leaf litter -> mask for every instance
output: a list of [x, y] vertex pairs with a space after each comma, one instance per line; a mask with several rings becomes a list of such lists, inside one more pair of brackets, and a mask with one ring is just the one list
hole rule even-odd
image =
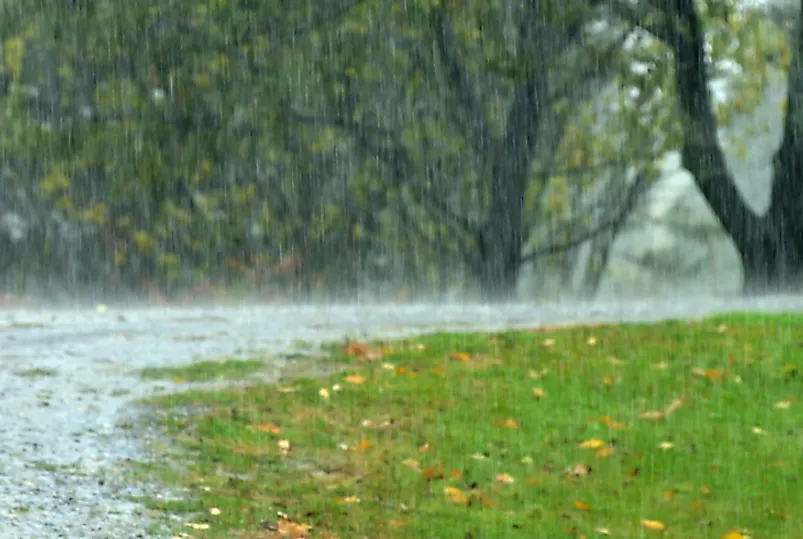
[[[217, 463], [205, 458], [192, 462], [193, 476], [205, 478], [204, 505], [223, 509], [204, 537], [237, 536], [232, 530], [251, 525], [267, 529], [259, 520], [238, 517], [232, 506], [259, 512], [269, 498], [295, 516], [269, 524], [274, 533], [346, 537], [355, 524], [368, 536], [397, 537], [426, 536], [463, 537], [480, 528], [502, 537], [513, 519], [524, 537], [565, 533], [569, 528], [576, 537], [662, 535], [695, 536], [704, 517], [715, 536], [730, 539], [749, 537], [748, 528], [765, 530], [779, 538], [793, 528], [803, 536], [803, 525], [788, 517], [803, 501], [799, 489], [787, 488], [788, 467], [777, 463], [795, 462], [794, 443], [777, 438], [776, 432], [803, 442], [792, 414], [781, 413], [792, 407], [784, 364], [790, 364], [789, 319], [774, 325], [762, 320], [676, 324], [564, 328], [554, 329], [546, 342], [538, 331], [493, 335], [440, 335], [387, 345], [349, 343], [339, 352], [354, 362], [350, 373], [327, 379], [299, 379], [289, 388], [272, 391], [256, 386], [204, 398], [221, 401], [194, 425], [208, 455], [218, 454]], [[278, 458], [277, 465], [262, 467], [245, 455], [232, 459], [233, 436], [249, 436], [249, 443], [273, 443], [264, 450]], [[230, 408], [235, 402], [247, 428], [232, 430], [221, 426], [217, 413]], [[225, 477], [246, 472], [235, 497]], [[737, 490], [736, 484], [757, 485], [754, 491]], [[179, 394], [166, 407], [182, 403]], [[653, 410], [645, 403], [665, 403]], [[557, 523], [570, 517], [569, 527]]]

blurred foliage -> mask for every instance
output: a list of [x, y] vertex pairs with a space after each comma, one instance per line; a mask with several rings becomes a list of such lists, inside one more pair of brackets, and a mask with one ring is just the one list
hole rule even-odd
[[[630, 171], [645, 169], [665, 150], [679, 147], [668, 51], [590, 2], [568, 8], [556, 0], [534, 4], [499, 0], [333, 1], [311, 0], [161, 0], [29, 1], [0, 1], [0, 90], [5, 129], [0, 134], [4, 189], [0, 210], [17, 212], [29, 223], [28, 239], [1, 270], [112, 288], [172, 291], [206, 282], [267, 286], [288, 293], [355, 289], [367, 282], [405, 283], [443, 291], [481, 273], [486, 258], [498, 256], [481, 243], [499, 237], [500, 217], [508, 208], [499, 195], [522, 169], [521, 197], [521, 241], [507, 250], [558, 244], [601, 225], [613, 198], [600, 199], [597, 193], [626, 193]], [[788, 62], [785, 36], [757, 15], [710, 9], [706, 13], [715, 65], [739, 65], [730, 96], [719, 105], [720, 120], [753, 110], [766, 84], [767, 58]], [[538, 137], [516, 136], [515, 96], [535, 78], [543, 82], [535, 124]], [[534, 20], [545, 37], [526, 41], [520, 22]], [[597, 31], [571, 34], [595, 19]]]

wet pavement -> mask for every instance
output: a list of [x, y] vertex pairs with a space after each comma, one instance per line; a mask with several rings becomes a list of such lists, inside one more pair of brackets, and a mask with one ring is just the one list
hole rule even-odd
[[670, 318], [692, 318], [718, 312], [739, 310], [803, 312], [803, 296], [753, 299], [700, 298], [665, 301], [547, 305], [523, 304], [488, 306], [462, 304], [393, 306], [141, 308], [109, 307], [106, 311], [29, 309], [0, 312], [0, 500], [0, 538], [113, 538], [144, 537], [149, 517], [129, 498], [144, 491], [153, 497], [162, 494], [156, 487], [130, 484], [120, 475], [120, 462], [145, 458], [144, 442], [120, 425], [133, 417], [132, 400], [152, 393], [162, 382], [145, 382], [135, 375], [137, 370], [149, 366], [181, 365], [197, 357], [216, 358], [225, 355], [245, 355], [255, 350], [278, 354], [292, 351], [300, 341], [316, 343], [350, 338], [393, 337], [447, 329], [462, 331], [487, 330], [580, 322], [653, 321]]

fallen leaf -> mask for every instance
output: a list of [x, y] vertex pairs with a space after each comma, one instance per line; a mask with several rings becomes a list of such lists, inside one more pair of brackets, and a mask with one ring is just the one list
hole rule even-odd
[[361, 500], [356, 496], [352, 495], [347, 497], [341, 498], [336, 498], [335, 501], [336, 504], [348, 504], [357, 503]]
[[664, 491], [663, 494], [663, 498], [666, 500], [670, 500], [674, 498], [674, 493], [671, 491]]
[[665, 418], [664, 412], [660, 411], [646, 411], [639, 415], [641, 419], [657, 421]]
[[327, 388], [321, 388], [319, 391], [319, 396], [324, 399], [328, 399], [330, 398], [330, 394]]
[[605, 375], [607, 376], [603, 376], [603, 384], [607, 386], [611, 386], [613, 383], [611, 376]]
[[213, 507], [209, 509], [209, 513], [214, 516], [217, 516], [221, 514], [221, 510], [220, 509], [216, 507]]
[[440, 463], [436, 465], [431, 466], [423, 470], [421, 473], [422, 478], [427, 479], [443, 478], [444, 477]]
[[344, 381], [354, 384], [362, 384], [365, 382], [365, 378], [363, 376], [356, 374], [352, 375], [349, 375], [344, 377]]
[[281, 428], [279, 426], [268, 423], [265, 423], [257, 425], [257, 429], [264, 432], [268, 432], [274, 434], [278, 434], [281, 432]]
[[610, 455], [614, 453], [614, 448], [610, 446], [606, 446], [598, 449], [595, 453], [595, 457], [598, 458], [606, 458], [610, 456]]
[[458, 352], [457, 352], [450, 355], [448, 359], [455, 361], [468, 361], [471, 359], [471, 355], [466, 353]]
[[415, 470], [419, 470], [419, 462], [415, 459], [408, 459], [410, 458], [403, 460], [402, 464], [411, 468]]
[[578, 447], [582, 448], [591, 449], [597, 449], [604, 446], [606, 444], [602, 440], [594, 438], [595, 439], [590, 439], [580, 443]]
[[569, 475], [579, 476], [583, 476], [588, 475], [591, 471], [591, 467], [586, 466], [580, 463], [579, 463], [566, 469], [566, 473]]
[[546, 338], [543, 342], [543, 346], [548, 348], [554, 346], [555, 342], [555, 340], [551, 338], [547, 339]]
[[184, 525], [187, 527], [197, 530], [208, 530], [210, 527], [210, 525], [205, 523], [198, 523], [186, 522]]
[[741, 533], [740, 532], [735, 530], [732, 530], [727, 532], [721, 536], [721, 539], [745, 539], [745, 536]]
[[395, 519], [391, 519], [389, 522], [390, 526], [394, 528], [398, 528], [406, 526], [406, 522], [401, 520]]
[[752, 432], [755, 434], [759, 435], [763, 435], [767, 434], [765, 430], [757, 426], [752, 428]]
[[280, 450], [284, 456], [286, 456], [290, 453], [291, 447], [289, 440], [279, 440], [277, 444]]
[[519, 427], [515, 420], [509, 418], [504, 420], [499, 420], [495, 422], [496, 426], [510, 429], [514, 430], [519, 428]]
[[293, 387], [281, 386], [276, 389], [281, 393], [291, 393], [297, 391], [298, 389], [297, 387]]
[[506, 473], [496, 473], [495, 476], [496, 481], [502, 483], [506, 484], [510, 484], [515, 482], [515, 478], [512, 476]]
[[621, 365], [625, 362], [620, 359], [613, 356], [609, 356], [605, 358], [605, 361], [611, 364], [612, 365]]
[[443, 492], [448, 496], [451, 503], [458, 504], [468, 504], [468, 499], [464, 493], [461, 490], [454, 487], [446, 487]]
[[537, 398], [542, 398], [546, 395], [543, 389], [539, 387], [535, 387], [537, 388], [533, 388], [533, 395]]
[[361, 441], [356, 444], [354, 449], [357, 451], [361, 451], [362, 452], [367, 450], [370, 445], [370, 441], [367, 439], [362, 439]]
[[663, 450], [668, 450], [673, 448], [674, 444], [673, 443], [664, 441], [660, 443], [658, 447]]
[[654, 531], [665, 531], [667, 527], [663, 522], [658, 521], [654, 520], [642, 519], [640, 524], [645, 528]]
[[589, 505], [581, 501], [575, 500], [573, 503], [574, 507], [582, 511], [589, 511], [590, 509]]
[[668, 362], [664, 361], [652, 364], [651, 368], [652, 368], [656, 370], [664, 370], [668, 368], [669, 366]]
[[683, 405], [685, 400], [682, 396], [674, 399], [667, 407], [664, 411], [665, 415], [669, 415], [673, 413], [677, 409]]
[[786, 409], [790, 408], [791, 404], [791, 402], [787, 400], [783, 401], [776, 402], [773, 406], [773, 409]]

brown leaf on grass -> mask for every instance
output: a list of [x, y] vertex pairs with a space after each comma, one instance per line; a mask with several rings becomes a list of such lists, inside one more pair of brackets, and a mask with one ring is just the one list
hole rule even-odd
[[590, 510], [590, 506], [582, 501], [576, 500], [573, 503], [574, 507], [579, 510], [584, 511], [588, 511]]
[[657, 421], [661, 420], [665, 418], [664, 412], [660, 411], [647, 411], [640, 414], [639, 416], [641, 419]]
[[471, 359], [471, 355], [467, 353], [459, 352], [455, 352], [455, 353], [450, 354], [449, 359], [453, 361], [468, 361]]
[[510, 418], [502, 420], [499, 420], [494, 423], [496, 426], [514, 430], [518, 429], [519, 427], [516, 421]]
[[404, 527], [408, 524], [405, 521], [397, 519], [392, 519], [389, 521], [389, 525], [393, 528], [399, 528]]
[[408, 458], [403, 461], [402, 464], [411, 468], [417, 471], [419, 468], [419, 461], [415, 459], [412, 459]]
[[724, 372], [722, 369], [710, 369], [708, 370], [697, 367], [692, 369], [692, 373], [698, 376], [706, 378], [710, 381], [718, 381], [722, 379]]
[[383, 351], [379, 350], [374, 350], [367, 346], [365, 343], [353, 342], [346, 345], [343, 350], [344, 354], [348, 356], [353, 356], [362, 361], [371, 361], [379, 359], [383, 356]]
[[589, 422], [597, 422], [601, 424], [606, 425], [613, 430], [627, 430], [627, 426], [614, 420], [609, 416], [602, 416], [597, 418], [589, 418]]
[[662, 532], [666, 530], [667, 526], [663, 522], [655, 520], [643, 519], [639, 522], [641, 522], [641, 526], [649, 530], [654, 531]]
[[589, 467], [581, 463], [578, 463], [566, 469], [565, 472], [568, 475], [572, 475], [577, 477], [582, 476], [588, 475], [592, 471], [591, 467]]
[[427, 480], [432, 479], [441, 479], [445, 478], [442, 468], [440, 464], [437, 464], [424, 469], [421, 473], [422, 478]]
[[674, 399], [663, 411], [648, 411], [644, 412], [638, 416], [642, 419], [656, 421], [664, 419], [675, 411], [684, 404], [685, 400], [682, 396]]
[[342, 498], [337, 498], [335, 499], [335, 503], [339, 505], [346, 505], [356, 503], [357, 503], [361, 500], [356, 496], [352, 495], [353, 496], [349, 496]]

